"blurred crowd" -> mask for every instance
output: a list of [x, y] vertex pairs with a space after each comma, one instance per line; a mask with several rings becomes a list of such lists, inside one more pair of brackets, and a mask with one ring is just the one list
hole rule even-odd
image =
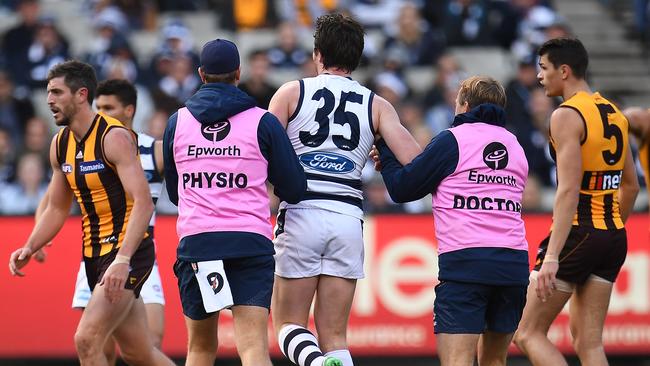
[[[447, 51], [451, 48], [481, 46], [507, 50], [516, 62], [515, 72], [506, 83], [509, 127], [526, 151], [530, 167], [530, 175], [524, 203], [524, 210], [536, 211], [541, 208], [542, 190], [552, 188], [555, 183], [554, 167], [547, 148], [548, 119], [558, 102], [545, 96], [536, 79], [536, 49], [547, 39], [571, 34], [570, 28], [554, 9], [551, 1], [537, 0], [214, 0], [85, 0], [79, 9], [80, 15], [92, 19], [92, 42], [73, 48], [54, 17], [44, 12], [38, 0], [0, 0], [0, 7], [17, 15], [19, 23], [1, 35], [0, 72], [0, 214], [33, 214], [51, 173], [47, 155], [51, 138], [56, 131], [48, 117], [39, 115], [35, 103], [46, 103], [32, 95], [45, 87], [47, 71], [52, 65], [74, 56], [95, 66], [99, 79], [124, 78], [136, 84], [139, 98], [134, 128], [161, 139], [168, 117], [201, 85], [197, 74], [199, 45], [193, 40], [197, 37], [179, 17], [161, 15], [184, 11], [214, 13], [216, 26], [226, 32], [240, 33], [260, 30], [274, 33], [275, 44], [260, 44], [241, 56], [245, 69], [240, 87], [256, 99], [260, 107], [266, 108], [278, 85], [271, 76], [275, 72], [291, 73], [293, 79], [315, 75], [310, 50], [301, 39], [309, 39], [315, 19], [323, 13], [335, 11], [349, 12], [363, 23], [369, 33], [359, 74], [365, 76], [359, 80], [395, 106], [405, 126], [423, 147], [440, 131], [449, 127], [454, 115], [454, 100], [459, 82], [468, 76], [458, 59]], [[418, 213], [431, 211], [430, 198], [400, 206], [391, 202], [379, 176], [369, 164], [364, 174], [367, 213]], [[141, 32], [156, 32], [159, 40], [155, 52], [145, 61], [132, 44], [133, 35]], [[425, 88], [414, 88], [405, 74], [412, 68], [429, 68], [435, 71], [433, 81]], [[173, 212], [174, 208], [163, 197], [159, 202], [159, 211]], [[83, 49], [82, 54], [71, 54], [71, 49]]]

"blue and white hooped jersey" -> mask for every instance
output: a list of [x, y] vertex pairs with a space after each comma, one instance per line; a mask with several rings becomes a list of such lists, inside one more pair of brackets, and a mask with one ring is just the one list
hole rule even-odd
[[[161, 193], [163, 178], [159, 173], [156, 165], [154, 148], [155, 140], [153, 137], [143, 133], [137, 133], [138, 137], [138, 145], [141, 164], [145, 174], [145, 176], [149, 184], [150, 192], [154, 205], [156, 204]], [[156, 214], [155, 210], [150, 220], [149, 229], [150, 234], [153, 238], [153, 227], [155, 223], [155, 218]]]
[[373, 144], [375, 133], [372, 120], [372, 104], [374, 93], [350, 78], [327, 74], [322, 74], [316, 77], [299, 80], [300, 86], [300, 99], [295, 111], [288, 121], [287, 132], [295, 151], [305, 171], [308, 182], [307, 192], [302, 202], [293, 205], [282, 202], [280, 207], [303, 207], [320, 208], [353, 216], [362, 219], [362, 192], [361, 173]]

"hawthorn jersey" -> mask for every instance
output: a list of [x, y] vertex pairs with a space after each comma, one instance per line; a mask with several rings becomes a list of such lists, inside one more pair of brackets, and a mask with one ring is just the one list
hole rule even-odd
[[[584, 123], [585, 135], [581, 142], [582, 176], [578, 206], [573, 221], [573, 225], [583, 226], [611, 230], [625, 227], [620, 215], [618, 192], [622, 178], [622, 173], [625, 161], [628, 144], [628, 133], [629, 125], [627, 120], [617, 107], [604, 98], [598, 93], [591, 94], [580, 92], [564, 102], [560, 107], [573, 109], [580, 115]], [[550, 136], [552, 155], [555, 156], [555, 140]]]
[[[81, 140], [77, 141], [68, 127], [61, 129], [58, 133], [56, 138], [58, 162], [80, 206], [82, 214], [83, 248], [83, 257], [92, 258], [102, 256], [121, 246], [133, 204], [133, 199], [127, 195], [118, 176], [114, 165], [106, 159], [104, 152], [104, 138], [108, 131], [114, 128], [125, 128], [119, 120], [97, 113], [89, 130]], [[133, 133], [134, 142], [138, 141], [135, 133]]]

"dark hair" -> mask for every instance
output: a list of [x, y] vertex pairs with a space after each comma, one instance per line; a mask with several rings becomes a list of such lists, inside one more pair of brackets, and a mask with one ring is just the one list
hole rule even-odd
[[557, 38], [546, 41], [539, 49], [538, 54], [540, 57], [546, 54], [548, 59], [556, 69], [557, 68], [564, 64], [568, 65], [572, 70], [576, 78], [583, 79], [585, 78], [588, 65], [588, 54], [584, 46], [578, 39], [572, 38]]
[[49, 70], [47, 77], [48, 84], [53, 78], [64, 77], [64, 83], [73, 93], [82, 88], [88, 89], [87, 102], [92, 105], [97, 85], [97, 80], [95, 72], [92, 66], [86, 63], [74, 60], [69, 60], [56, 65]]
[[351, 17], [336, 13], [319, 16], [316, 22], [316, 29], [314, 35], [314, 50], [321, 54], [324, 68], [336, 67], [348, 72], [352, 72], [358, 67], [364, 47], [364, 29], [358, 22]]
[[[220, 74], [207, 74], [205, 73], [203, 74], [205, 79], [206, 83], [217, 83], [234, 84], [236, 80], [236, 76], [237, 70], [228, 73]], [[203, 70], [202, 66], [201, 69]]]
[[137, 92], [134, 86], [129, 81], [122, 79], [111, 79], [100, 82], [97, 88], [96, 93], [97, 97], [104, 95], [114, 95], [120, 102], [124, 106], [133, 105], [135, 109], [137, 102]]

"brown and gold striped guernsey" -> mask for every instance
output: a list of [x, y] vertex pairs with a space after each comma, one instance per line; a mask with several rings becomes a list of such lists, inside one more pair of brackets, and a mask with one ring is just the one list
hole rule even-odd
[[[579, 113], [582, 118], [585, 129], [585, 137], [581, 144], [582, 170], [582, 179], [577, 212], [573, 220], [573, 225], [586, 226], [598, 229], [619, 229], [624, 227], [620, 214], [618, 192], [622, 178], [622, 173], [629, 141], [628, 136], [629, 123], [617, 107], [604, 98], [598, 93], [591, 94], [581, 91], [563, 103], [559, 107], [570, 108]], [[551, 149], [555, 149], [555, 143], [551, 135]], [[552, 151], [553, 157], [556, 152]]]
[[[83, 249], [83, 257], [96, 257], [104, 255], [121, 246], [133, 204], [133, 199], [127, 196], [113, 164], [105, 158], [103, 142], [105, 134], [112, 128], [125, 128], [119, 120], [97, 113], [89, 130], [81, 140], [77, 142], [68, 126], [57, 133], [57, 158], [63, 172], [78, 201], [82, 211]], [[134, 132], [134, 138], [137, 142], [137, 137]]]

